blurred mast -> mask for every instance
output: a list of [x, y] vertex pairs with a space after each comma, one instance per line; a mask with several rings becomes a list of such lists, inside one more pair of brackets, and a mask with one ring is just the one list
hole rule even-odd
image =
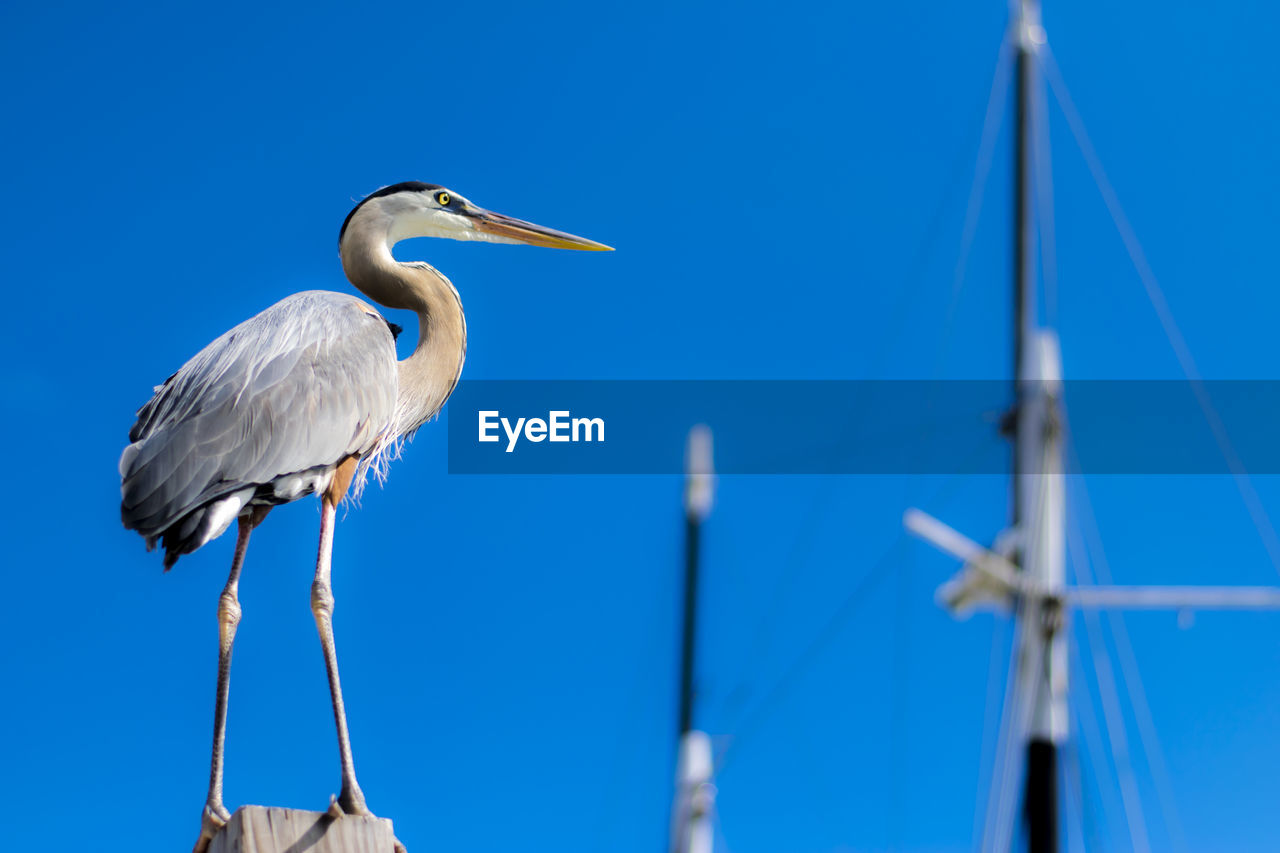
[[1021, 600], [1018, 609], [1019, 656], [1015, 688], [1030, 705], [1031, 719], [1026, 735], [1023, 804], [1029, 853], [1058, 853], [1058, 753], [1067, 733], [1067, 642], [1059, 599], [1065, 584], [1065, 508], [1059, 402], [1062, 375], [1057, 337], [1052, 331], [1039, 329], [1035, 319], [1035, 234], [1033, 170], [1034, 128], [1041, 126], [1036, 117], [1037, 60], [1033, 52], [1045, 42], [1038, 0], [1015, 0], [1014, 36], [1015, 76], [1014, 320], [1015, 412], [1013, 423], [1013, 528], [1024, 532], [1017, 540], [1017, 565], [1045, 595]]
[[712, 755], [709, 735], [693, 727], [694, 684], [701, 525], [710, 513], [714, 494], [714, 479], [712, 437], [709, 427], [698, 425], [690, 431], [686, 447], [684, 500], [685, 534], [684, 586], [678, 726], [678, 751], [676, 789], [671, 818], [671, 853], [711, 853], [713, 834], [711, 819], [715, 793], [712, 783]]
[[[938, 600], [959, 616], [985, 604], [1014, 611], [1016, 626], [1012, 682], [1005, 703], [1012, 703], [1012, 736], [1024, 749], [1022, 804], [1026, 842], [1029, 853], [1057, 853], [1060, 847], [1058, 761], [1068, 725], [1068, 660], [1066, 616], [1069, 609], [1280, 609], [1280, 589], [1272, 587], [1158, 587], [1066, 586], [1065, 570], [1067, 516], [1063, 459], [1062, 371], [1058, 338], [1052, 329], [1040, 328], [1035, 307], [1036, 275], [1034, 157], [1038, 119], [1039, 50], [1046, 44], [1038, 0], [1012, 0], [1010, 25], [1015, 56], [1015, 96], [1013, 280], [1014, 404], [1003, 424], [1013, 444], [1012, 525], [987, 549], [916, 508], [904, 514], [905, 528], [965, 563], [958, 574], [938, 589]], [[986, 828], [980, 843], [981, 850], [1005, 850], [1011, 846], [1012, 792], [993, 773]]]

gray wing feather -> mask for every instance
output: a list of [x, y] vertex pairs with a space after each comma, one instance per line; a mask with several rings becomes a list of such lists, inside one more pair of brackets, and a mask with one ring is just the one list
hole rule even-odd
[[202, 505], [250, 487], [262, 487], [279, 478], [314, 469], [331, 467], [350, 456], [367, 457], [390, 440], [399, 387], [394, 340], [384, 320], [354, 296], [315, 290], [287, 298], [216, 339], [164, 383], [141, 409], [120, 462], [122, 482], [122, 517], [126, 526], [147, 536], [150, 542]]

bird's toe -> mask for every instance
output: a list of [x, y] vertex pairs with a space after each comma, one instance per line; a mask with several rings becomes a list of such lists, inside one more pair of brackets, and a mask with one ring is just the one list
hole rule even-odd
[[193, 853], [206, 853], [213, 839], [226, 824], [230, 818], [230, 814], [221, 803], [209, 803], [203, 808], [200, 835], [193, 849]]
[[[335, 820], [346, 816], [353, 815], [375, 818], [377, 817], [366, 805], [362, 792], [356, 787], [353, 792], [345, 789], [341, 795], [332, 795], [327, 814]], [[393, 836], [394, 853], [407, 853], [406, 847], [397, 837]]]
[[329, 806], [327, 810], [327, 814], [334, 819], [338, 819], [342, 817], [346, 814], [339, 803], [336, 795], [331, 795], [331, 798]]

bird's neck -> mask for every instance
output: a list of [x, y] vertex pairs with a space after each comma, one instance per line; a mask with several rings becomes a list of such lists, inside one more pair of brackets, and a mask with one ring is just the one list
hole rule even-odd
[[416, 311], [419, 321], [419, 338], [413, 353], [399, 363], [399, 394], [396, 419], [397, 435], [408, 435], [439, 412], [454, 389], [461, 372], [466, 350], [466, 326], [459, 295], [449, 280], [426, 262], [402, 263], [394, 260], [387, 234], [361, 237], [348, 236], [341, 247], [344, 270], [352, 283], [374, 301], [386, 307]]

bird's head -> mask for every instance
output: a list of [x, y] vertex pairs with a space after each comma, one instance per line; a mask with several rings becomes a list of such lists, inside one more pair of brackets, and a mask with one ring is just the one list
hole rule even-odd
[[355, 206], [344, 221], [339, 238], [340, 251], [349, 232], [375, 229], [392, 244], [404, 239], [421, 236], [503, 243], [516, 243], [555, 248], [600, 251], [608, 251], [612, 248], [594, 241], [496, 213], [477, 206], [464, 197], [444, 187], [420, 182], [405, 182], [382, 188], [369, 195]]

